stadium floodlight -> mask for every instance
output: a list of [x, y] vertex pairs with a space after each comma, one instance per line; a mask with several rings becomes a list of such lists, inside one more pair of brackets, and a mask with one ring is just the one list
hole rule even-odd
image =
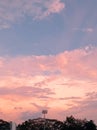
[[45, 113], [46, 115], [48, 111], [46, 110], [42, 110], [42, 114], [44, 115], [44, 130], [45, 130], [45, 126], [46, 122], [45, 117]]
[[44, 120], [45, 118], [45, 114], [49, 113], [48, 112], [47, 110], [42, 110], [42, 114], [44, 115]]

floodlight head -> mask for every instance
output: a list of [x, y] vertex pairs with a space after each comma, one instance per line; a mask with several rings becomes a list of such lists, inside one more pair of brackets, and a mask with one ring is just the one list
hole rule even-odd
[[42, 114], [47, 114], [48, 111], [46, 110], [42, 110]]

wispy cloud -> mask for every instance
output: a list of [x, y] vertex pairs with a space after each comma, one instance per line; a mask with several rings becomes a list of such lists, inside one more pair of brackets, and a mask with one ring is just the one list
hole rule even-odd
[[[96, 96], [96, 97], [92, 99], [91, 96], [92, 95], [94, 94], [92, 93], [88, 95], [88, 98], [87, 96], [79, 100], [75, 100], [74, 103], [73, 101], [70, 107], [67, 111], [61, 113], [62, 115], [66, 114], [64, 115], [72, 115], [72, 114], [76, 117], [80, 117], [89, 119], [93, 119], [95, 122], [97, 119], [95, 114], [97, 111], [97, 95]], [[96, 93], [95, 91], [96, 95], [97, 93], [97, 91]]]
[[29, 87], [25, 86], [27, 87], [24, 86], [23, 87], [15, 88], [3, 88], [5, 87], [0, 88], [0, 93], [1, 97], [3, 95], [13, 95], [22, 96], [26, 97], [24, 96], [29, 97], [33, 97], [36, 98], [34, 97], [38, 98], [42, 96], [46, 96], [54, 94], [54, 92], [53, 92], [48, 88], [43, 88], [45, 89], [39, 88]]
[[71, 100], [82, 99], [79, 97], [66, 97], [62, 98], [59, 98], [59, 100]]
[[15, 110], [22, 110], [24, 108], [20, 107], [14, 107]]
[[27, 110], [29, 111], [25, 111], [21, 113], [20, 117], [22, 120], [26, 120], [34, 118], [34, 119], [37, 118], [42, 117], [42, 114], [39, 112], [34, 112]]
[[73, 28], [74, 31], [79, 31], [84, 32], [91, 33], [95, 30], [92, 28]]
[[27, 15], [32, 17], [32, 19], [42, 19], [50, 15], [51, 14], [58, 13], [62, 10], [64, 9], [65, 5], [61, 0], [48, 0], [50, 1], [46, 0], [29, 0], [31, 1], [25, 0], [26, 1], [22, 0], [21, 1], [19, 0], [12, 0], [14, 1], [8, 0], [0, 0], [0, 26], [1, 30], [3, 28], [9, 28], [11, 25], [12, 24], [20, 21], [26, 17]]

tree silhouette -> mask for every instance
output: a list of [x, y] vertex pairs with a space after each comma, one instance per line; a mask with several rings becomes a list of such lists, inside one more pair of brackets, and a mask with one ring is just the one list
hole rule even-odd
[[92, 120], [88, 121], [86, 119], [80, 120], [82, 119], [76, 119], [72, 116], [69, 117], [67, 117], [65, 122], [64, 120], [63, 129], [64, 130], [96, 130], [96, 126]]
[[10, 123], [1, 119], [0, 120], [0, 130], [10, 130]]
[[96, 130], [96, 126], [92, 120], [88, 121], [87, 121], [84, 126], [84, 130]]
[[[65, 118], [67, 119], [63, 122], [55, 119], [45, 119], [45, 122], [43, 118], [31, 119], [28, 120], [17, 126], [17, 130], [44, 130], [44, 122], [45, 124], [45, 130], [97, 130], [96, 124], [92, 121], [94, 120], [89, 120], [89, 121], [85, 119], [81, 120], [82, 119], [77, 119], [72, 116], [68, 117]], [[0, 120], [0, 130], [10, 130], [10, 123], [6, 121]]]

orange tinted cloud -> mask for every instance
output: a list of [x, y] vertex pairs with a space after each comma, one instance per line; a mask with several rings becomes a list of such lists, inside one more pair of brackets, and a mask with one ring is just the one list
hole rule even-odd
[[[79, 49], [71, 51], [66, 51], [62, 53], [56, 55], [48, 56], [33, 56], [9, 57], [1, 57], [0, 60], [0, 98], [1, 102], [0, 111], [2, 114], [2, 118], [13, 120], [13, 116], [7, 116], [11, 113], [13, 113], [15, 122], [16, 121], [23, 121], [21, 120], [30, 118], [29, 114], [30, 116], [31, 112], [34, 118], [34, 115], [40, 116], [39, 112], [39, 110], [41, 114], [41, 108], [45, 108], [49, 109], [48, 117], [57, 118], [63, 119], [63, 116], [59, 115], [60, 111], [64, 112], [65, 110], [65, 115], [72, 114], [79, 115], [81, 116], [82, 111], [79, 111], [75, 113], [76, 108], [80, 106], [80, 109], [84, 110], [84, 107], [82, 103], [84, 103], [84, 104], [88, 103], [88, 111], [93, 110], [94, 105], [96, 101], [97, 85], [97, 62], [96, 58], [97, 54], [97, 48], [87, 47], [83, 48], [85, 49]], [[96, 92], [91, 95], [95, 98], [93, 100], [94, 104], [92, 104], [92, 100], [88, 99], [86, 95], [88, 92], [88, 96], [91, 91], [92, 91]], [[88, 118], [89, 113], [85, 112]], [[52, 116], [51, 112], [55, 113]], [[92, 105], [89, 105], [89, 101], [90, 103]], [[30, 114], [28, 112], [29, 110]], [[95, 107], [96, 109], [96, 104]]]

